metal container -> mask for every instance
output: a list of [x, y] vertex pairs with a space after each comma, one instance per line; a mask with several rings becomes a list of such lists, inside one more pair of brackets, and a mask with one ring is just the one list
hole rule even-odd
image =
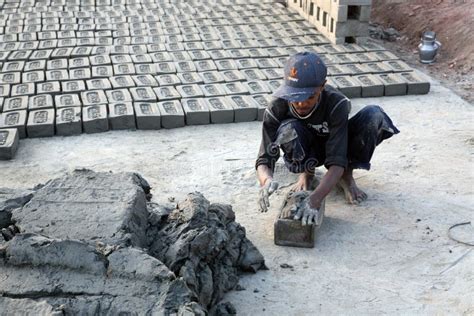
[[435, 32], [431, 31], [426, 31], [423, 35], [421, 42], [418, 47], [419, 51], [419, 54], [421, 63], [429, 64], [434, 62], [438, 50], [441, 46], [440, 42], [436, 40], [436, 36]]

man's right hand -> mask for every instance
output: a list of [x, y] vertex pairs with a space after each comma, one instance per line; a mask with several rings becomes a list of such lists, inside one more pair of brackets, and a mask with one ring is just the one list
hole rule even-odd
[[259, 192], [259, 208], [260, 212], [267, 212], [270, 205], [269, 200], [270, 195], [278, 189], [279, 183], [270, 178], [268, 178], [265, 182], [263, 186], [261, 188]]

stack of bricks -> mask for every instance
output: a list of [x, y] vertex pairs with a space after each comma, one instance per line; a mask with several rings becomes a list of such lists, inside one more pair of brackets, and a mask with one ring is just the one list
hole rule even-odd
[[288, 7], [295, 10], [312, 24], [325, 36], [334, 44], [353, 43], [363, 44], [368, 40], [369, 34], [369, 23], [371, 8], [371, 4], [372, 0], [287, 0]]

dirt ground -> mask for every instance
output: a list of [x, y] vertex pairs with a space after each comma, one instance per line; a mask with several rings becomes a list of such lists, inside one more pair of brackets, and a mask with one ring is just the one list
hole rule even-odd
[[[412, 66], [418, 68], [441, 82], [469, 102], [474, 103], [474, 30], [472, 26], [474, 19], [474, 3], [470, 0], [406, 1], [402, 0], [373, 0], [371, 20], [385, 28], [393, 27], [400, 33], [400, 37], [394, 42], [385, 42], [384, 45], [406, 61]], [[436, 63], [429, 65], [420, 64], [417, 47], [423, 32], [428, 30], [435, 31], [442, 46], [438, 53]]]
[[[253, 167], [260, 140], [261, 122], [191, 127], [170, 130], [109, 132], [101, 134], [23, 140], [15, 160], [0, 162], [0, 187], [31, 187], [76, 168], [84, 167], [99, 171], [138, 171], [151, 183], [156, 201], [183, 197], [187, 192], [200, 191], [212, 202], [232, 203], [239, 223], [246, 227], [248, 236], [265, 256], [269, 270], [246, 276], [240, 281], [245, 290], [228, 293], [226, 299], [234, 303], [240, 315], [306, 315], [318, 313], [329, 315], [354, 313], [359, 314], [441, 314], [466, 315], [474, 313], [474, 273], [474, 254], [472, 248], [448, 239], [447, 230], [452, 224], [472, 220], [474, 201], [473, 187], [474, 117], [472, 106], [433, 80], [429, 95], [357, 99], [353, 99], [353, 113], [366, 104], [380, 104], [392, 118], [402, 133], [384, 142], [376, 151], [371, 172], [356, 172], [356, 177], [369, 196], [367, 201], [358, 206], [346, 205], [340, 192], [331, 193], [326, 205], [326, 216], [315, 249], [300, 249], [275, 246], [273, 242], [273, 225], [277, 210], [285, 194], [284, 188], [271, 198], [272, 210], [264, 215], [257, 211], [257, 184]], [[453, 230], [454, 235], [473, 242], [472, 226]], [[296, 178], [280, 168], [276, 178], [286, 187]]]

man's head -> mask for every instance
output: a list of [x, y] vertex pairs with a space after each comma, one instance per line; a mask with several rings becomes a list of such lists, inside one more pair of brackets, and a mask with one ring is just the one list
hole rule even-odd
[[289, 58], [285, 66], [284, 73], [284, 81], [282, 86], [274, 92], [273, 96], [287, 100], [295, 107], [312, 107], [318, 99], [326, 81], [327, 69], [324, 63], [317, 54], [309, 52], [302, 52], [293, 55]]

